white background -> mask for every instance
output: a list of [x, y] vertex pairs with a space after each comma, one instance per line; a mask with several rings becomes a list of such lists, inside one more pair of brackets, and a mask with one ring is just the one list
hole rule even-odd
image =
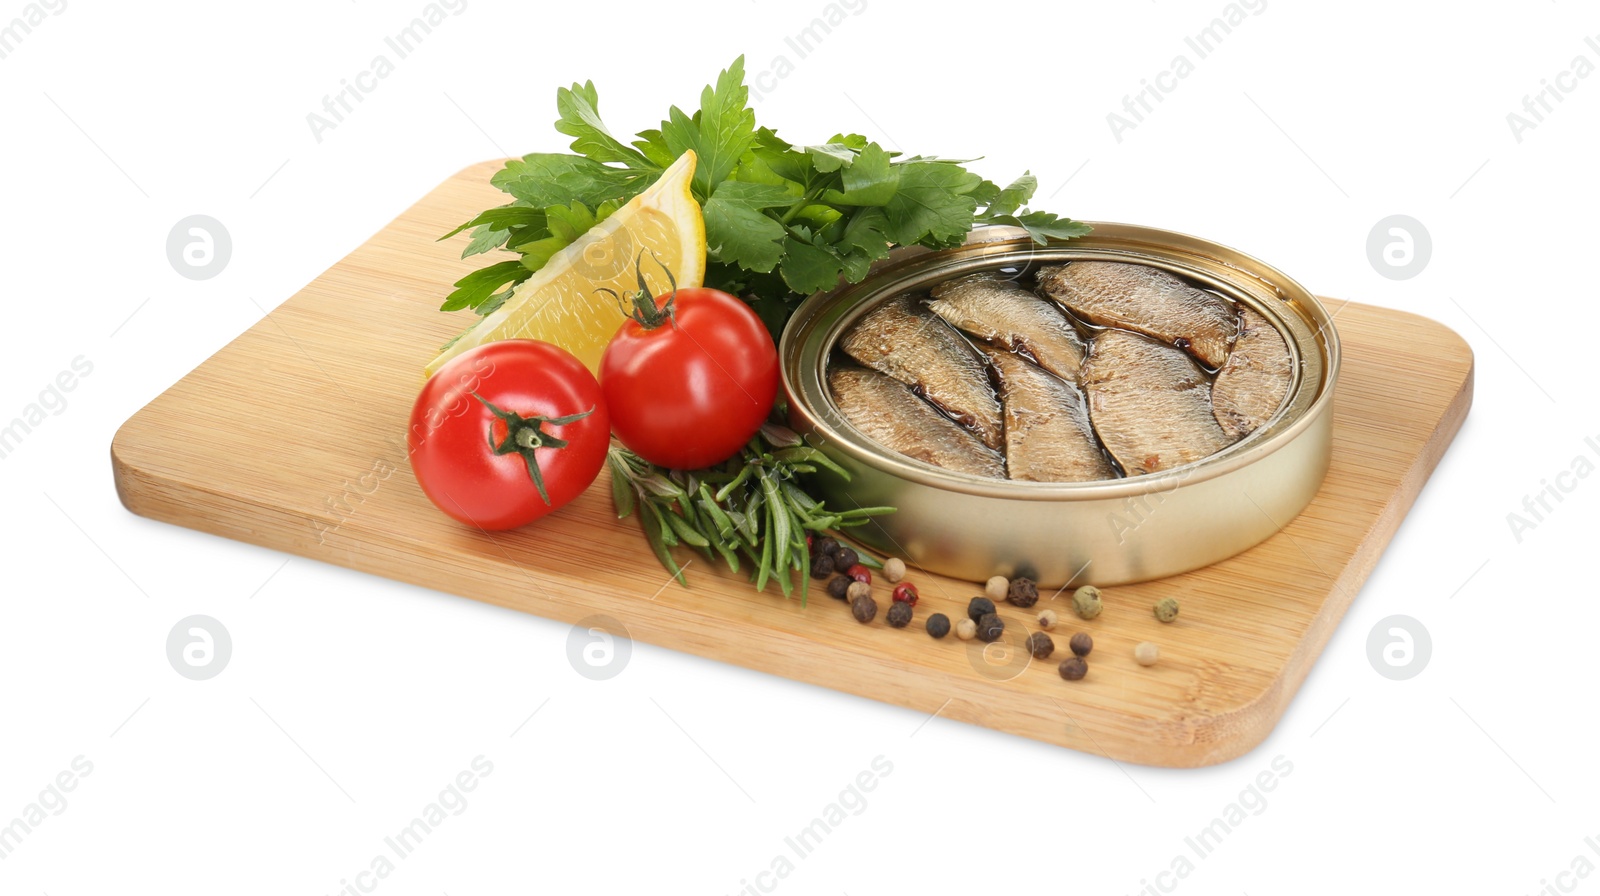
[[[776, 887], [786, 893], [1015, 892], [1451, 892], [1532, 894], [1546, 886], [1600, 892], [1600, 880], [1561, 876], [1600, 831], [1593, 749], [1594, 550], [1600, 477], [1585, 479], [1519, 541], [1506, 518], [1600, 439], [1591, 364], [1600, 326], [1592, 270], [1600, 77], [1586, 78], [1519, 142], [1506, 116], [1591, 49], [1600, 14], [1573, 2], [1510, 5], [1370, 2], [1270, 5], [1244, 22], [1119, 143], [1106, 120], [1223, 11], [1224, 2], [986, 4], [960, 12], [866, 0], [803, 60], [784, 42], [827, 8], [821, 0], [649, 5], [469, 1], [319, 142], [305, 117], [371, 63], [424, 2], [122, 3], [69, 0], [0, 61], [1, 420], [9, 421], [79, 355], [94, 365], [67, 404], [0, 462], [4, 566], [0, 631], [0, 825], [10, 820], [80, 754], [94, 770], [0, 865], [3, 893], [335, 893], [477, 755], [495, 770], [375, 893], [633, 892], [737, 894], [878, 755], [893, 765], [865, 805]], [[857, 130], [904, 151], [970, 157], [993, 180], [1035, 171], [1043, 207], [1080, 218], [1137, 222], [1200, 234], [1272, 261], [1317, 292], [1434, 316], [1465, 336], [1478, 354], [1477, 397], [1470, 419], [1277, 729], [1260, 749], [1224, 766], [1190, 772], [1128, 766], [639, 644], [622, 675], [601, 683], [577, 676], [566, 658], [567, 626], [147, 521], [126, 513], [113, 493], [107, 447], [121, 422], [449, 175], [485, 157], [565, 147], [551, 127], [557, 85], [594, 78], [615, 131], [651, 127], [743, 51], [753, 76], [787, 55], [795, 70], [757, 102], [758, 118], [799, 143]], [[233, 635], [233, 659], [219, 678], [196, 683], [174, 674], [163, 645], [175, 621], [198, 612], [217, 617]], [[1279, 755], [1294, 770], [1185, 880], [1156, 876]], [[228, 269], [205, 283], [179, 278], [164, 252], [169, 228], [196, 212], [222, 220], [235, 245]], [[1389, 281], [1367, 259], [1368, 230], [1396, 212], [1418, 218], [1433, 236], [1432, 262], [1413, 280]], [[1415, 617], [1433, 636], [1431, 663], [1409, 682], [1381, 678], [1367, 659], [1368, 630], [1395, 613]], [[0, 27], [26, 4], [0, 0]]]

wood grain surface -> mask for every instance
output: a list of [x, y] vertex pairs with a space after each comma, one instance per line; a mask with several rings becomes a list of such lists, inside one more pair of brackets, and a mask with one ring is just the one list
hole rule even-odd
[[[532, 527], [491, 536], [455, 523], [432, 507], [412, 479], [403, 434], [424, 363], [471, 318], [436, 311], [451, 282], [483, 262], [459, 260], [460, 242], [435, 243], [437, 236], [503, 197], [488, 184], [497, 162], [474, 165], [449, 179], [380, 232], [140, 411], [115, 435], [111, 456], [122, 503], [140, 515], [568, 622], [607, 615], [635, 639], [1124, 761], [1175, 767], [1204, 766], [1240, 756], [1262, 741], [1282, 714], [1463, 421], [1472, 400], [1473, 364], [1470, 348], [1447, 327], [1410, 314], [1330, 300], [1345, 351], [1337, 393], [1332, 469], [1315, 502], [1276, 536], [1233, 559], [1181, 577], [1105, 590], [1105, 613], [1086, 623], [1073, 616], [1067, 594], [1045, 595], [1032, 611], [1003, 607], [1010, 633], [1026, 636], [1039, 610], [1055, 607], [1061, 615], [1055, 659], [1038, 663], [1008, 645], [929, 639], [921, 621], [936, 611], [958, 620], [980, 585], [913, 573], [924, 597], [909, 628], [856, 624], [844, 606], [815, 588], [806, 607], [698, 561], [690, 568], [690, 591], [669, 583], [633, 521], [615, 519], [604, 474], [579, 501]], [[1096, 639], [1087, 679], [1066, 683], [1055, 671], [1071, 634], [1082, 629]], [[1170, 594], [1183, 602], [1180, 620], [1164, 626], [1150, 612], [1154, 600]], [[1163, 661], [1150, 669], [1134, 664], [1131, 647], [1144, 639], [1159, 643]], [[608, 558], [602, 565], [571, 563], [578, 556]], [[886, 608], [889, 589], [880, 581], [874, 591]]]

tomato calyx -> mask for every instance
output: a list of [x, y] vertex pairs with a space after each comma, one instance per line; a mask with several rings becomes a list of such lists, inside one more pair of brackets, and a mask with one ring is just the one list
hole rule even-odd
[[551, 502], [536, 455], [536, 450], [540, 448], [558, 449], [567, 447], [569, 443], [544, 429], [545, 425], [558, 426], [570, 424], [589, 416], [595, 409], [560, 417], [550, 417], [542, 415], [525, 416], [499, 408], [473, 391], [472, 395], [506, 425], [507, 435], [499, 444], [495, 444], [493, 424], [489, 427], [488, 439], [491, 449], [497, 457], [517, 452], [525, 461], [531, 478], [545, 504], [549, 506]]
[[651, 293], [642, 270], [642, 263], [645, 252], [641, 251], [636, 263], [637, 280], [640, 290], [622, 296], [608, 288], [602, 288], [597, 291], [610, 294], [617, 302], [623, 314], [635, 322], [645, 331], [655, 330], [667, 322], [676, 323], [675, 312], [675, 300], [677, 295], [676, 282], [671, 270], [651, 251], [652, 258], [661, 267], [669, 282], [669, 291], [665, 301], [658, 305], [656, 296]]

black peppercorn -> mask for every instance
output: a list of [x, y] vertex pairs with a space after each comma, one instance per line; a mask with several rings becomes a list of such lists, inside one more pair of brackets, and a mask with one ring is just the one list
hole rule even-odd
[[1050, 636], [1042, 632], [1035, 632], [1028, 637], [1027, 644], [1028, 650], [1035, 659], [1046, 659], [1054, 653], [1055, 645]]
[[810, 573], [813, 578], [819, 580], [826, 579], [835, 572], [835, 562], [831, 556], [824, 554], [818, 554], [812, 558]]
[[815, 540], [812, 544], [812, 556], [827, 556], [831, 558], [833, 554], [837, 551], [839, 546], [837, 541], [830, 537], [823, 537]]
[[1088, 668], [1086, 661], [1082, 658], [1077, 656], [1072, 656], [1062, 661], [1059, 667], [1059, 673], [1063, 679], [1070, 681], [1081, 680], [1087, 674]]
[[888, 624], [896, 628], [903, 628], [911, 621], [914, 611], [910, 603], [895, 600], [891, 605], [886, 617]]
[[995, 606], [992, 600], [985, 597], [974, 597], [968, 603], [967, 614], [974, 622], [978, 622], [984, 615], [995, 613]]
[[1085, 657], [1093, 650], [1093, 640], [1091, 636], [1084, 632], [1080, 632], [1073, 635], [1069, 643], [1072, 653], [1079, 657]]
[[935, 639], [941, 639], [947, 635], [951, 629], [951, 622], [945, 614], [935, 613], [926, 620], [926, 629], [928, 634]]
[[840, 575], [836, 575], [827, 582], [827, 590], [829, 595], [836, 600], [845, 600], [847, 595], [847, 590], [850, 584], [854, 581], [847, 576]]
[[1039, 597], [1038, 589], [1034, 581], [1025, 577], [1018, 577], [1010, 582], [1006, 599], [1013, 605], [1023, 608], [1029, 608], [1037, 602]]
[[984, 642], [994, 642], [1000, 638], [1004, 629], [1004, 622], [997, 614], [990, 612], [979, 619], [977, 625], [977, 637]]
[[836, 568], [842, 571], [856, 565], [860, 562], [859, 554], [855, 550], [841, 545], [833, 553], [833, 559]]
[[853, 600], [851, 607], [853, 616], [859, 622], [864, 624], [872, 621], [875, 617], [878, 607], [875, 601], [869, 595], [862, 595]]

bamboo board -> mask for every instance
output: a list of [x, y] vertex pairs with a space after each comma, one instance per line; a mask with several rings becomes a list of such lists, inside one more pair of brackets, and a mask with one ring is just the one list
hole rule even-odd
[[[1423, 317], [1351, 303], [1330, 302], [1345, 348], [1336, 405], [1332, 470], [1314, 503], [1275, 537], [1242, 555], [1200, 571], [1152, 583], [1107, 589], [1105, 612], [1090, 623], [1073, 617], [1067, 595], [1043, 599], [1031, 612], [1003, 606], [1009, 632], [1027, 633], [1039, 609], [1058, 609], [1057, 661], [1073, 631], [1089, 631], [1096, 641], [1087, 679], [1065, 683], [1052, 661], [1034, 662], [1004, 646], [926, 637], [921, 621], [935, 611], [959, 619], [976, 586], [914, 573], [924, 598], [906, 630], [856, 623], [843, 605], [814, 588], [809, 603], [754, 592], [746, 580], [697, 561], [690, 569], [692, 591], [670, 586], [633, 520], [615, 519], [604, 474], [576, 503], [526, 530], [489, 535], [457, 525], [430, 505], [410, 474], [403, 434], [423, 365], [464, 321], [435, 310], [450, 284], [478, 264], [458, 259], [459, 242], [435, 243], [436, 237], [502, 197], [487, 182], [499, 163], [482, 163], [460, 172], [127, 421], [111, 445], [116, 487], [125, 506], [140, 515], [569, 622], [600, 614], [614, 618], [635, 639], [1128, 762], [1175, 767], [1204, 766], [1240, 756], [1262, 741], [1275, 725], [1468, 413], [1473, 383], [1472, 351], [1453, 331]], [[1166, 594], [1180, 597], [1183, 616], [1170, 626], [1155, 621], [1150, 605]], [[1135, 665], [1130, 649], [1144, 639], [1161, 644], [1163, 660], [1151, 669]], [[581, 555], [615, 558], [610, 566], [583, 569], [559, 559]], [[351, 408], [361, 408], [361, 426], [351, 426]], [[888, 588], [874, 587], [885, 608]]]

